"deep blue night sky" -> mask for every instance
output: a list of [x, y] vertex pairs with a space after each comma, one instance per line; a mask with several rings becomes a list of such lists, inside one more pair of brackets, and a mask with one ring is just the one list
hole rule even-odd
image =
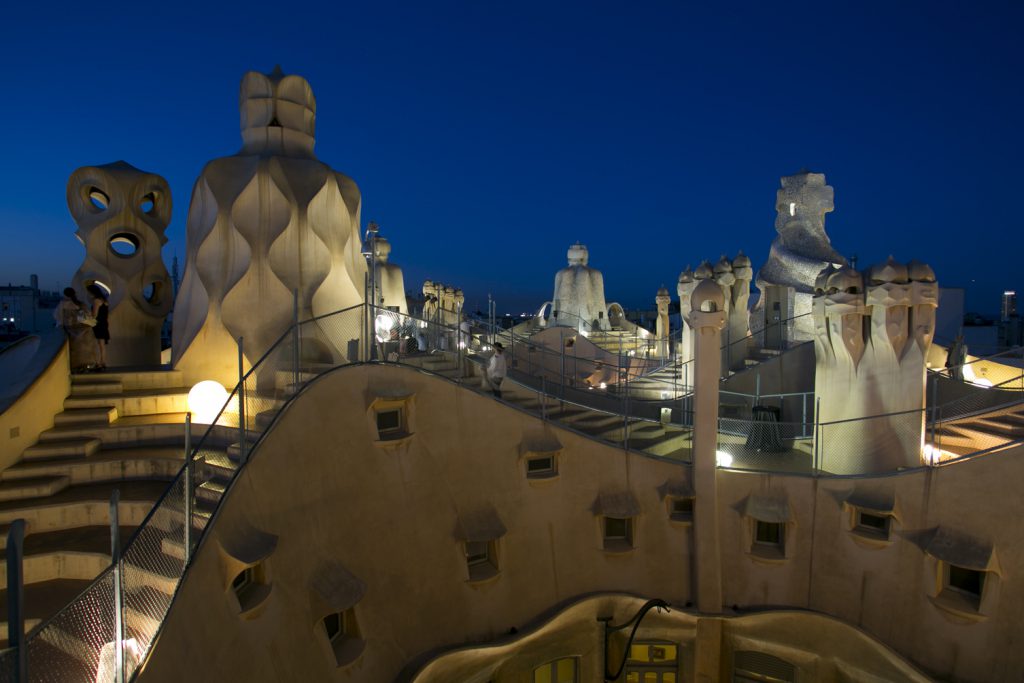
[[0, 169], [0, 281], [20, 284], [37, 272], [45, 289], [67, 284], [83, 258], [65, 202], [65, 181], [75, 168], [122, 159], [169, 179], [176, 203], [164, 260], [184, 253], [184, 227], [192, 184], [206, 162], [239, 149], [237, 90], [244, 71], [282, 68], [307, 77], [318, 100], [317, 156], [355, 179], [363, 192], [363, 221], [378, 221], [412, 289], [428, 277], [464, 287], [470, 307], [494, 292], [501, 312], [534, 308], [547, 299], [569, 244], [581, 239], [605, 277], [607, 299], [629, 306], [648, 305], [663, 282], [672, 289], [681, 268], [743, 248], [759, 268], [774, 236], [774, 200], [779, 178], [805, 168], [826, 173], [837, 203], [825, 226], [838, 250], [865, 265], [888, 256], [930, 262], [943, 285], [968, 287], [968, 308], [995, 312], [1002, 288], [1024, 288], [1019, 262], [1024, 240], [1019, 210], [1024, 152], [1024, 3], [944, 3], [720, 3], [335, 3], [328, 8], [284, 1], [230, 10], [219, 3], [142, 3], [9, 6], [0, 33], [0, 53], [6, 67], [0, 121], [6, 141]]

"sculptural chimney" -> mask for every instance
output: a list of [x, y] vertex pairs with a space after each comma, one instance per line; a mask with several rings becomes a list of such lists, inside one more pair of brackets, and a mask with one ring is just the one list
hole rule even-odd
[[169, 184], [160, 176], [142, 171], [122, 161], [109, 164], [79, 168], [70, 177], [67, 187], [67, 201], [70, 212], [78, 227], [76, 235], [86, 248], [86, 258], [72, 279], [72, 285], [82, 296], [86, 286], [94, 283], [109, 292], [109, 326], [111, 341], [107, 349], [108, 366], [155, 366], [161, 363], [161, 329], [173, 302], [171, 279], [162, 259], [161, 250], [167, 239], [164, 232], [171, 219], [172, 202]]
[[[239, 100], [243, 147], [236, 155], [209, 161], [195, 184], [186, 226], [187, 236], [185, 272], [175, 307], [173, 362], [189, 383], [212, 378], [230, 387], [237, 380], [237, 340], [243, 336], [246, 362], [253, 363], [288, 329], [294, 318], [296, 298], [300, 320], [333, 312], [363, 303], [366, 268], [360, 237], [360, 194], [355, 182], [316, 159], [314, 152], [316, 101], [304, 77], [284, 74], [278, 67], [270, 75], [251, 71], [242, 78]], [[317, 325], [303, 326], [301, 345], [302, 363], [335, 363], [349, 351], [325, 337]]]
[[[934, 335], [938, 288], [932, 269], [923, 263], [900, 264], [890, 257], [887, 262], [871, 267], [864, 275], [848, 267], [823, 269], [817, 281], [813, 308], [816, 362], [815, 392], [818, 403], [818, 434], [822, 468], [829, 472], [846, 474], [888, 471], [921, 465], [924, 441], [926, 358]], [[856, 442], [857, 449], [841, 447]]]
[[824, 174], [803, 171], [797, 174], [781, 178], [781, 188], [777, 191], [775, 227], [778, 233], [772, 244], [767, 262], [757, 274], [756, 283], [761, 292], [759, 307], [763, 315], [766, 329], [764, 346], [779, 349], [785, 342], [794, 340], [803, 341], [812, 339], [814, 334], [810, 307], [817, 275], [825, 267], [833, 263], [836, 267], [846, 265], [846, 260], [834, 250], [825, 231], [825, 214], [834, 210], [834, 189], [826, 184]]
[[656, 328], [656, 338], [655, 357], [661, 358], [665, 358], [669, 357], [670, 331], [669, 306], [671, 302], [671, 298], [667, 288], [662, 287], [657, 291], [656, 302], [657, 313]]
[[587, 247], [577, 242], [568, 249], [568, 266], [556, 273], [551, 320], [550, 324], [571, 327], [584, 332], [610, 329], [604, 291], [603, 275], [599, 271], [588, 266], [589, 256]]
[[695, 337], [695, 359], [693, 475], [695, 493], [694, 516], [696, 553], [700, 560], [696, 568], [696, 600], [698, 609], [705, 613], [721, 612], [723, 599], [717, 499], [717, 457], [719, 382], [721, 371], [721, 331], [726, 322], [725, 297], [721, 288], [711, 278], [705, 278], [695, 287], [691, 299], [692, 309], [687, 319]]

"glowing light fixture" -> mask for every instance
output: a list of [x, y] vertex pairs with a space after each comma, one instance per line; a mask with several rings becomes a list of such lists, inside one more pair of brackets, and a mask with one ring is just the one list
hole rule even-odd
[[978, 377], [975, 373], [973, 367], [969, 364], [963, 365], [963, 376], [964, 380], [975, 385], [988, 388], [993, 386], [993, 383], [985, 377]]
[[789, 205], [789, 208], [790, 216], [795, 216], [795, 211], [796, 203], [792, 201]]
[[925, 464], [935, 466], [952, 456], [949, 453], [941, 450], [941, 449], [930, 444], [925, 444], [922, 450], [922, 460]]
[[602, 382], [599, 384], [599, 388], [601, 389], [605, 389], [607, 388], [607, 384], [606, 382]]
[[398, 321], [396, 316], [390, 313], [382, 313], [376, 316], [374, 323], [375, 335], [378, 342], [382, 342], [389, 341], [392, 336], [392, 332], [398, 325]]
[[228, 401], [228, 391], [219, 383], [212, 380], [204, 380], [193, 386], [188, 395], [187, 402], [192, 415], [193, 422], [207, 424], [213, 423], [222, 407]]
[[731, 454], [723, 451], [716, 451], [716, 465], [719, 467], [731, 467], [733, 462], [733, 458]]

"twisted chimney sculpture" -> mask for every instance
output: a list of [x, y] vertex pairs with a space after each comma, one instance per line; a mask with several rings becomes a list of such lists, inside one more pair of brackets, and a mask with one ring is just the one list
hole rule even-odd
[[922, 460], [927, 352], [933, 340], [938, 300], [938, 286], [931, 267], [913, 260], [908, 266], [890, 259], [861, 273], [849, 267], [823, 269], [816, 280], [813, 313], [816, 360], [815, 394], [818, 402], [819, 442], [822, 469], [835, 473], [857, 473], [886, 471], [920, 465]]

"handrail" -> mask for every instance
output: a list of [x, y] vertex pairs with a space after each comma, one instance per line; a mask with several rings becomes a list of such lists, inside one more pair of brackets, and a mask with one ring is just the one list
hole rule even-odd
[[[337, 312], [294, 323], [269, 347], [241, 378], [219, 410], [216, 417], [187, 455], [188, 461], [194, 460], [210, 447], [215, 438], [220, 439], [219, 430], [229, 430], [234, 429], [226, 415], [230, 407], [248, 393], [244, 390], [245, 382], [254, 378], [259, 378], [259, 373], [265, 371], [280, 372], [280, 366], [272, 364], [273, 353], [281, 350], [298, 326], [314, 323], [336, 316], [343, 320], [345, 314], [359, 313], [360, 318], [354, 322], [360, 336], [366, 333], [364, 314], [371, 313], [370, 306], [361, 304]], [[181, 491], [190, 496], [194, 482], [186, 481], [191, 469], [187, 461], [180, 469], [125, 545], [122, 558], [135, 557], [140, 546], [143, 553], [147, 552], [147, 533], [163, 533], [163, 528], [155, 522], [157, 514], [169, 512], [179, 515], [184, 515], [177, 507], [178, 503], [173, 497]], [[544, 384], [539, 389], [509, 377], [510, 383], [536, 395], [540, 399], [542, 419], [547, 419], [547, 405], [550, 400], [557, 400], [563, 405], [577, 406], [593, 413], [623, 418], [622, 445], [630, 451], [630, 428], [637, 423], [658, 423], [659, 421], [638, 415], [588, 405], [548, 393]], [[79, 597], [56, 614], [30, 631], [27, 642], [40, 637], [73, 609], [77, 609], [77, 601], [89, 597], [89, 593], [107, 580], [113, 569], [112, 565], [99, 575]], [[153, 643], [165, 623], [167, 613], [176, 596], [182, 577], [194, 563], [194, 555], [186, 553], [186, 559], [180, 562], [180, 572], [175, 579], [174, 591], [167, 603], [166, 610], [154, 616], [157, 626], [154, 633], [141, 636], [149, 639], [141, 646], [143, 658], [148, 657]], [[384, 364], [389, 363], [380, 352], [383, 348], [379, 343], [368, 348], [371, 355], [363, 360], [329, 364], [319, 376], [345, 365]], [[852, 419], [814, 423], [816, 428], [901, 415], [910, 415], [922, 411], [910, 410]], [[246, 464], [243, 460], [232, 473], [225, 489], [213, 503], [213, 516], [218, 515], [224, 496], [231, 491]], [[483, 359], [468, 348], [478, 341], [471, 338], [466, 349], [457, 348], [448, 352], [460, 360], [482, 365]], [[250, 429], [245, 422], [239, 425], [240, 438], [246, 442], [251, 434], [255, 435], [254, 448], [265, 438], [266, 430]], [[458, 335], [465, 334], [461, 327], [429, 322], [438, 333]], [[588, 438], [615, 444], [620, 440], [604, 439], [577, 429], [570, 423], [561, 422], [561, 427]], [[303, 388], [287, 397], [281, 405], [274, 408], [271, 425], [301, 392]], [[1013, 444], [1004, 444], [960, 457], [957, 461], [1005, 448]], [[208, 526], [201, 529], [192, 540], [197, 545], [206, 541]], [[444, 378], [468, 389], [470, 384], [461, 379]], [[666, 457], [640, 450], [645, 456], [662, 459]], [[102, 618], [92, 609], [88, 618], [98, 619]], [[192, 526], [194, 519], [182, 519], [180, 523]], [[127, 672], [130, 680], [134, 678], [139, 668]], [[417, 369], [439, 377], [445, 377], [424, 368]], [[775, 423], [781, 425], [805, 425], [810, 423]], [[120, 562], [134, 562], [143, 560], [120, 559]], [[330, 334], [330, 328], [320, 328], [324, 334]], [[506, 404], [520, 410], [526, 410], [512, 403]], [[782, 397], [801, 394], [779, 394], [774, 396]], [[401, 316], [412, 321], [419, 320], [411, 316]], [[682, 433], [687, 433], [688, 428], [682, 424]], [[871, 473], [872, 476], [881, 476], [887, 473]], [[803, 439], [812, 438], [805, 435], [797, 438]], [[855, 475], [825, 475], [830, 476], [859, 476]], [[163, 548], [162, 543], [157, 543], [157, 548]], [[373, 351], [377, 352], [377, 357], [373, 358]], [[792, 474], [807, 474], [800, 471]], [[90, 657], [97, 653], [90, 651]], [[256, 416], [250, 415], [254, 422]], [[231, 436], [230, 430], [225, 436]], [[819, 472], [811, 476], [820, 476]], [[727, 423], [731, 418], [724, 418]], [[94, 630], [92, 636], [99, 632]]]

